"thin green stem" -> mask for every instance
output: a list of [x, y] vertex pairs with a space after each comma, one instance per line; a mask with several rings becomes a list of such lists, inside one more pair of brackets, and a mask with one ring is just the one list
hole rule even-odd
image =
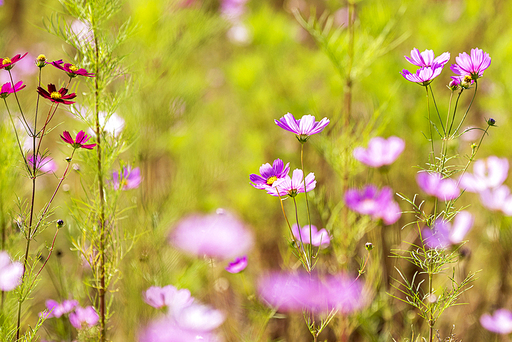
[[445, 136], [446, 134], [445, 128], [442, 121], [441, 116], [436, 103], [433, 91], [431, 86], [429, 83], [428, 87], [430, 90], [430, 92], [432, 95], [433, 102], [436, 110], [437, 116], [438, 114], [439, 121], [442, 127], [443, 133]]
[[431, 164], [433, 164], [435, 161], [435, 155], [434, 144], [432, 128], [432, 123], [430, 114], [429, 95], [428, 88], [426, 87], [424, 88], [426, 89], [427, 103], [428, 121], [430, 137], [431, 147], [431, 157], [430, 155], [431, 160]]
[[448, 131], [448, 135], [452, 134], [451, 133], [452, 128], [454, 123], [455, 117], [456, 114], [459, 101], [459, 100], [464, 89], [463, 87], [460, 92], [458, 94], [456, 102], [454, 109], [451, 123]]
[[313, 266], [313, 246], [311, 242], [312, 240], [311, 224], [311, 220], [309, 204], [307, 192], [306, 181], [306, 176], [304, 166], [304, 143], [301, 143], [301, 168], [303, 176], [303, 180], [304, 192], [306, 204], [307, 215], [308, 219], [310, 240], [309, 247], [309, 259], [311, 267]]
[[473, 96], [469, 105], [461, 121], [455, 131], [455, 133], [457, 133], [465, 120], [470, 109], [476, 96], [478, 85], [477, 80], [475, 80], [475, 90]]

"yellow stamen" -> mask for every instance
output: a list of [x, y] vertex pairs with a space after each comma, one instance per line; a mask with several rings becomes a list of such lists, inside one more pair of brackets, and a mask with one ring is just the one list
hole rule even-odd
[[71, 65], [69, 68], [70, 71], [75, 72], [80, 69], [74, 65]]
[[57, 100], [62, 98], [62, 95], [58, 92], [54, 91], [56, 92], [52, 92], [50, 95], [52, 99]]
[[277, 179], [277, 177], [276, 176], [272, 176], [268, 178], [266, 183], [268, 184], [266, 185], [272, 185]]
[[11, 62], [12, 61], [8, 58], [4, 58], [2, 61], [2, 65], [10, 64]]
[[44, 54], [40, 54], [37, 58], [37, 61], [46, 61], [46, 56]]

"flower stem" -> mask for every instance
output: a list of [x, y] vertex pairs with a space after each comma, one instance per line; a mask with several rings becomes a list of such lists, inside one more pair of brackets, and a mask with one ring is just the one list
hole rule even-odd
[[311, 268], [313, 267], [313, 246], [312, 242], [311, 221], [310, 211], [307, 192], [306, 183], [306, 179], [305, 181], [306, 176], [304, 168], [304, 143], [301, 143], [301, 168], [303, 176], [304, 193], [305, 197], [307, 214], [308, 219], [310, 240], [309, 247], [309, 260]]
[[477, 80], [475, 80], [475, 90], [473, 96], [469, 105], [461, 121], [457, 127], [455, 131], [455, 133], [457, 133], [464, 121], [467, 116], [468, 113], [472, 105], [476, 95], [478, 86]]
[[434, 144], [432, 128], [432, 123], [430, 113], [429, 95], [428, 88], [426, 87], [424, 88], [426, 89], [427, 103], [428, 121], [430, 137], [431, 147], [431, 157], [430, 155], [431, 160], [431, 164], [433, 165], [435, 161], [435, 157]]

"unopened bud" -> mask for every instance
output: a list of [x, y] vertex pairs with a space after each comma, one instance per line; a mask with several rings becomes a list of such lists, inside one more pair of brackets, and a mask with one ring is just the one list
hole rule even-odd
[[56, 221], [56, 224], [58, 228], [60, 228], [64, 225], [64, 221], [61, 219], [60, 219]]
[[67, 157], [65, 160], [69, 163], [72, 159], [71, 157]]
[[44, 54], [40, 54], [36, 59], [35, 63], [37, 67], [41, 68], [45, 66], [46, 66], [46, 56]]
[[471, 77], [472, 76], [467, 75], [462, 79], [460, 84], [462, 88], [467, 89], [470, 87], [473, 81]]
[[373, 244], [371, 242], [367, 242], [365, 245], [365, 249], [368, 251], [371, 251], [373, 248]]
[[490, 126], [495, 126], [496, 124], [496, 123], [495, 119], [491, 118], [490, 117], [487, 121], [487, 124]]

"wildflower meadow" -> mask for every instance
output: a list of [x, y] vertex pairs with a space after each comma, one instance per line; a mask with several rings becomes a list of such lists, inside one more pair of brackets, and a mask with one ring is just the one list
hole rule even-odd
[[26, 0], [0, 0], [0, 342], [122, 342], [261, 342], [265, 341], [314, 342], [435, 342], [512, 341], [512, 197], [509, 170], [512, 150], [509, 139], [511, 46], [510, 18], [512, 3], [495, 0], [396, 0], [46, 0], [32, 3]]

